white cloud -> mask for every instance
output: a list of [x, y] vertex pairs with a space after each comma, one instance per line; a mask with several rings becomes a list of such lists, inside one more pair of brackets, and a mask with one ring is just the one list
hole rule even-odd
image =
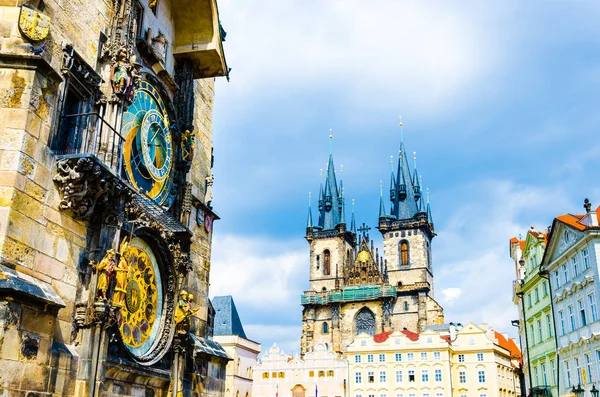
[[[245, 97], [249, 95], [278, 95], [293, 88], [321, 89], [328, 87], [347, 93], [345, 99], [365, 107], [399, 106], [414, 108], [412, 116], [419, 110], [427, 111], [430, 116], [438, 109], [455, 106], [459, 103], [458, 98], [473, 94], [475, 83], [484, 81], [489, 88], [494, 80], [487, 78], [494, 69], [500, 69], [511, 53], [506, 48], [503, 36], [490, 34], [496, 25], [492, 20], [507, 12], [511, 7], [495, 12], [473, 5], [456, 7], [443, 2], [431, 3], [412, 1], [379, 1], [366, 3], [362, 1], [325, 1], [311, 2], [291, 0], [246, 0], [242, 3], [222, 0], [220, 4], [220, 16], [228, 33], [225, 50], [232, 69], [232, 83], [219, 82], [219, 95]], [[490, 95], [492, 90], [486, 89], [486, 96]]]
[[299, 313], [299, 282], [308, 284], [308, 280], [304, 275], [307, 271], [307, 264], [308, 253], [305, 247], [299, 247], [301, 240], [291, 241], [279, 241], [265, 238], [230, 235], [222, 237], [216, 236], [213, 245], [211, 273], [211, 285], [210, 292], [211, 296], [226, 295], [231, 295], [239, 300], [243, 299], [243, 304], [255, 309], [276, 308], [288, 307], [293, 301]]
[[451, 287], [445, 289], [441, 291], [442, 297], [440, 302], [442, 305], [447, 307], [452, 305], [453, 302], [463, 294], [463, 291], [459, 288]]
[[[442, 288], [443, 300], [447, 298], [448, 291], [459, 290], [463, 292], [449, 301], [445, 308], [446, 321], [462, 322], [487, 323], [499, 330], [514, 333], [510, 326], [510, 320], [517, 318], [517, 308], [512, 302], [512, 282], [515, 277], [514, 265], [509, 256], [508, 242], [511, 237], [525, 233], [531, 225], [538, 225], [537, 230], [544, 230], [546, 225], [550, 224], [552, 219], [547, 217], [548, 212], [556, 214], [556, 207], [567, 207], [566, 195], [561, 186], [541, 187], [519, 185], [507, 180], [484, 180], [457, 187], [464, 200], [453, 209], [446, 226], [440, 233], [434, 246], [437, 286]], [[443, 196], [456, 194], [456, 192], [445, 192]]]
[[274, 343], [288, 355], [293, 355], [299, 352], [300, 347], [301, 327], [298, 320], [298, 325], [289, 326], [275, 325], [252, 324], [245, 326], [246, 335], [259, 335], [264, 344], [261, 347], [261, 354], [264, 354]]

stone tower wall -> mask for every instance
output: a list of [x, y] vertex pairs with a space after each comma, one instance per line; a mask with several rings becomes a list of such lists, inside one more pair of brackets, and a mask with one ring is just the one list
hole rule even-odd
[[[433, 292], [433, 277], [431, 267], [431, 241], [428, 235], [420, 229], [397, 230], [383, 233], [384, 247], [384, 259], [387, 260], [390, 284], [397, 285], [399, 281], [404, 285], [420, 282], [428, 282]], [[405, 267], [400, 265], [400, 243], [405, 240], [409, 243], [409, 266]]]
[[[83, 262], [97, 253], [87, 251], [95, 242], [90, 240], [89, 223], [72, 218], [68, 213], [59, 210], [59, 193], [53, 180], [56, 170], [56, 158], [48, 146], [57, 118], [57, 100], [61, 87], [62, 42], [70, 42], [79, 55], [92, 67], [96, 67], [100, 33], [108, 31], [111, 18], [111, 1], [97, 0], [44, 1], [43, 13], [52, 18], [50, 34], [44, 42], [46, 49], [41, 57], [33, 56], [28, 42], [23, 39], [18, 27], [19, 6], [24, 1], [0, 0], [0, 146], [0, 258], [5, 265], [52, 287], [67, 306], [55, 313], [33, 304], [0, 301], [0, 389], [9, 393], [53, 393], [57, 395], [85, 395], [91, 360], [90, 335], [77, 336], [74, 331], [77, 314], [76, 303], [86, 301], [90, 295], [89, 284], [90, 270]], [[196, 136], [195, 154], [191, 169], [187, 176], [194, 197], [204, 202], [205, 178], [210, 174], [212, 150], [212, 123], [214, 84], [211, 80], [196, 80], [193, 94], [196, 98], [194, 123]], [[197, 208], [193, 208], [188, 226], [194, 235], [190, 249], [193, 266], [186, 289], [195, 295], [194, 303], [197, 308], [192, 328], [205, 330], [208, 319], [208, 286], [212, 235], [194, 222]], [[173, 42], [172, 22], [169, 15], [170, 1], [162, 1], [157, 18], [162, 32]], [[110, 389], [126, 395], [145, 392], [131, 387], [124, 388], [116, 384]], [[172, 72], [174, 61], [172, 57], [167, 62], [167, 70]], [[28, 1], [31, 5], [38, 6], [40, 1]]]
[[[310, 283], [309, 290], [321, 292], [325, 288], [329, 291], [335, 289], [336, 268], [340, 279], [344, 276], [343, 272], [344, 264], [349, 252], [352, 256], [353, 249], [351, 245], [341, 237], [335, 237], [331, 238], [318, 238], [311, 241], [310, 246]], [[324, 250], [329, 250], [331, 255], [330, 264], [330, 275], [324, 275]]]

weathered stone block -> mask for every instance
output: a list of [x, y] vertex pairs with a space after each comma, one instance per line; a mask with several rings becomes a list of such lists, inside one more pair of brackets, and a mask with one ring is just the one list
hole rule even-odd
[[21, 342], [19, 332], [16, 328], [10, 328], [5, 331], [4, 335], [4, 339], [2, 345], [1, 355], [2, 359], [9, 360], [18, 360], [20, 347]]
[[21, 319], [21, 329], [25, 331], [34, 332], [37, 334], [43, 335], [49, 337], [53, 336], [54, 328], [54, 316], [50, 314], [46, 313], [24, 306], [23, 309]]
[[36, 252], [35, 259], [34, 270], [38, 271], [51, 277], [56, 280], [60, 280], [63, 278], [65, 270], [65, 266], [62, 262], [58, 261], [51, 257], [43, 254], [40, 252]]

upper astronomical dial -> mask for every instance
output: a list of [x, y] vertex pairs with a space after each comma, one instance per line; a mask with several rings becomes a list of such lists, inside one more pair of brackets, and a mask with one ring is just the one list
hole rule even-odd
[[174, 156], [173, 142], [168, 114], [164, 103], [157, 89], [146, 81], [141, 81], [137, 90], [133, 102], [127, 109], [123, 116], [123, 132], [125, 136], [125, 141], [123, 147], [124, 167], [129, 180], [135, 188], [141, 190], [160, 204], [169, 207], [173, 199], [171, 192]]

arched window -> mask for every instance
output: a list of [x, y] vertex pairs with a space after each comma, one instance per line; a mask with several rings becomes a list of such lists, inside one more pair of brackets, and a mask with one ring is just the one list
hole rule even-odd
[[403, 305], [404, 307], [404, 311], [407, 312], [409, 311], [409, 305], [407, 301], [404, 301]]
[[400, 262], [401, 266], [408, 266], [409, 264], [409, 246], [407, 241], [405, 240], [404, 240], [400, 242]]
[[330, 252], [329, 250], [325, 250], [323, 254], [324, 260], [324, 267], [323, 272], [324, 270], [324, 275], [330, 275]]
[[322, 333], [324, 334], [328, 334], [328, 325], [325, 321], [322, 326]]
[[375, 317], [371, 311], [365, 307], [360, 310], [357, 314], [355, 318], [355, 329], [356, 335], [363, 333], [370, 335], [375, 335], [376, 330], [375, 321]]

